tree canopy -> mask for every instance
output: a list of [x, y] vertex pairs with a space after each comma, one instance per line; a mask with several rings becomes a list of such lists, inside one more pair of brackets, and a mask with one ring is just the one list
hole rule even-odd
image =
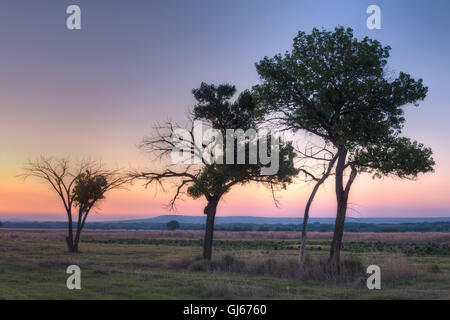
[[[415, 178], [420, 173], [432, 171], [434, 164], [431, 150], [422, 144], [400, 136], [405, 122], [404, 107], [408, 105], [418, 106], [418, 102], [425, 98], [428, 90], [421, 79], [415, 80], [409, 74], [401, 72], [394, 78], [387, 68], [390, 46], [382, 46], [380, 42], [366, 37], [360, 41], [354, 37], [351, 28], [338, 27], [333, 31], [319, 30], [315, 28], [310, 35], [300, 31], [294, 39], [292, 50], [283, 55], [279, 54], [271, 58], [266, 57], [256, 64], [257, 71], [263, 82], [253, 88], [258, 98], [258, 102], [270, 112], [270, 119], [289, 130], [298, 131], [303, 130], [323, 139], [324, 143], [334, 148], [338, 157], [335, 170], [336, 192], [338, 207], [335, 236], [342, 238], [343, 226], [350, 188], [358, 172], [371, 172], [377, 177], [384, 175], [393, 175], [403, 178]], [[352, 169], [346, 184], [343, 178], [345, 169]], [[337, 238], [334, 248], [339, 252], [340, 242]]]
[[[252, 182], [261, 183], [269, 187], [273, 194], [278, 189], [285, 188], [299, 172], [294, 166], [295, 153], [291, 143], [285, 143], [278, 137], [274, 137], [269, 133], [262, 137], [251, 137], [245, 136], [240, 140], [240, 134], [249, 129], [258, 130], [258, 123], [263, 117], [250, 91], [243, 91], [235, 101], [231, 100], [236, 92], [236, 87], [226, 84], [217, 86], [202, 83], [200, 87], [192, 91], [197, 102], [192, 111], [193, 117], [189, 130], [188, 137], [195, 137], [194, 126], [195, 121], [200, 121], [204, 125], [218, 131], [224, 139], [218, 154], [212, 154], [218, 142], [214, 139], [199, 142], [201, 146], [206, 148], [208, 153], [215, 161], [207, 161], [203, 158], [204, 150], [198, 151], [198, 141], [190, 140], [183, 140], [183, 150], [194, 155], [201, 155], [203, 161], [196, 165], [191, 163], [170, 165], [162, 172], [149, 171], [136, 173], [135, 178], [147, 179], [147, 185], [155, 182], [164, 187], [166, 180], [170, 179], [176, 181], [177, 187], [170, 204], [171, 208], [184, 193], [194, 199], [204, 197], [207, 203], [204, 209], [207, 219], [205, 238], [204, 257], [210, 260], [213, 227], [217, 206], [221, 198], [235, 185], [241, 185]], [[174, 135], [180, 127], [170, 122], [163, 126], [157, 126], [156, 136], [144, 139], [140, 147], [150, 152], [167, 156], [174, 148]], [[261, 173], [267, 164], [262, 162], [260, 150], [263, 146], [267, 146], [268, 156], [272, 159], [276, 158], [278, 169], [272, 176]], [[254, 162], [250, 161], [251, 153], [256, 151]], [[231, 149], [227, 148], [228, 142], [233, 142]], [[277, 140], [276, 145], [272, 144], [272, 138]], [[238, 160], [245, 153], [243, 161]], [[226, 161], [229, 155], [232, 161]], [[251, 148], [256, 145], [256, 149]]]
[[361, 42], [354, 38], [352, 30], [339, 27], [333, 32], [315, 29], [308, 35], [300, 31], [295, 38], [292, 51], [277, 55], [272, 58], [266, 57], [255, 65], [263, 83], [254, 87], [255, 91], [259, 94], [260, 100], [268, 109], [276, 113], [278, 121], [294, 130], [306, 130], [321, 137], [339, 147], [344, 147], [349, 150], [371, 144], [386, 136], [400, 133], [405, 120], [402, 107], [408, 104], [415, 104], [425, 98], [428, 88], [423, 85], [422, 78], [416, 81], [408, 74], [401, 72], [397, 78], [393, 79], [388, 75], [386, 68], [390, 47], [381, 45], [378, 41], [365, 37]]
[[96, 203], [100, 200], [104, 199], [105, 193], [108, 189], [109, 184], [107, 178], [104, 174], [94, 174], [89, 170], [87, 170], [78, 175], [72, 192], [75, 205], [80, 208], [82, 212], [89, 211], [93, 206]]

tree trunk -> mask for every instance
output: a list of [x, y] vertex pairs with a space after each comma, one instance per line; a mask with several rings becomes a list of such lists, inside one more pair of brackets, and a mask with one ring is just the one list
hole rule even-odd
[[342, 245], [342, 241], [344, 228], [345, 220], [347, 205], [344, 192], [338, 194], [339, 199], [337, 205], [337, 212], [334, 232], [333, 239], [331, 244], [329, 260], [329, 264], [334, 268], [339, 268], [340, 260], [340, 250]]
[[352, 166], [352, 170], [345, 187], [343, 181], [343, 176], [346, 165], [347, 150], [339, 150], [339, 156], [336, 168], [336, 190], [337, 208], [337, 212], [335, 224], [335, 228], [330, 250], [330, 254], [328, 262], [331, 267], [339, 272], [340, 260], [340, 251], [342, 244], [343, 235], [346, 215], [349, 192], [357, 173], [356, 168]]
[[82, 211], [82, 207], [80, 207], [78, 216], [77, 227], [75, 236], [73, 244], [73, 252], [78, 252], [78, 246], [81, 230]]
[[305, 261], [305, 253], [307, 237], [307, 225], [309, 217], [309, 213], [310, 207], [317, 191], [319, 187], [323, 181], [319, 180], [314, 187], [309, 199], [305, 208], [303, 222], [302, 226], [301, 243], [299, 255], [299, 263], [300, 265], [304, 265]]
[[68, 252], [76, 252], [74, 248], [73, 240], [73, 236], [72, 238], [70, 235], [66, 237], [66, 245], [67, 243]]
[[207, 216], [205, 231], [204, 241], [203, 254], [203, 258], [207, 260], [211, 260], [212, 252], [213, 235], [214, 229], [214, 223], [217, 206], [219, 201], [220, 197], [213, 197], [208, 199], [208, 203], [204, 210], [204, 212]]
[[77, 228], [76, 235], [74, 241], [74, 251], [72, 252], [78, 252], [78, 246], [80, 238], [81, 230], [81, 226], [78, 226]]
[[303, 222], [302, 226], [301, 243], [299, 255], [299, 264], [304, 266], [305, 260], [305, 253], [307, 238], [307, 226], [309, 218], [309, 211], [315, 196], [320, 186], [328, 177], [337, 159], [337, 156], [334, 156], [330, 161], [327, 169], [319, 180], [316, 180], [316, 183], [312, 191], [305, 208]]
[[[77, 227], [76, 235], [74, 241], [74, 252], [78, 252], [79, 243], [82, 230], [83, 230], [86, 220], [92, 206], [91, 205], [88, 209], [84, 210], [85, 211], [80, 210], [78, 222]], [[84, 215], [83, 213], [84, 211]]]
[[68, 212], [68, 235], [66, 238], [67, 247], [69, 252], [76, 252], [74, 247], [73, 238], [73, 231], [72, 220], [72, 216], [71, 212]]

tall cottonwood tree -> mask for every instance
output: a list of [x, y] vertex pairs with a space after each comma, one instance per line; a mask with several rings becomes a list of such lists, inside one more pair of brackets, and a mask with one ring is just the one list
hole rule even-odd
[[[188, 139], [183, 140], [183, 151], [202, 158], [201, 164], [186, 164], [178, 163], [170, 164], [161, 172], [147, 171], [132, 173], [133, 178], [146, 179], [146, 186], [155, 183], [164, 189], [169, 181], [175, 182], [175, 193], [168, 206], [173, 209], [177, 200], [185, 194], [193, 199], [204, 198], [207, 203], [203, 211], [206, 216], [203, 256], [206, 260], [211, 260], [215, 217], [218, 205], [223, 196], [234, 186], [254, 182], [266, 185], [274, 192], [279, 189], [285, 188], [299, 172], [294, 167], [293, 160], [295, 156], [292, 145], [280, 141], [279, 148], [273, 149], [269, 142], [270, 138], [253, 141], [248, 138], [242, 141], [238, 139], [237, 133], [233, 134], [227, 133], [227, 129], [241, 129], [245, 131], [249, 129], [258, 129], [257, 121], [260, 117], [257, 106], [250, 92], [246, 91], [240, 94], [235, 102], [230, 101], [236, 91], [236, 87], [229, 85], [222, 85], [216, 86], [203, 83], [198, 89], [194, 89], [193, 93], [197, 103], [193, 110], [193, 118], [188, 128]], [[180, 126], [171, 122], [157, 127], [155, 136], [144, 138], [141, 148], [162, 158], [170, 155], [176, 146], [174, 139]], [[204, 151], [198, 149], [198, 143], [195, 139], [194, 124], [193, 120], [200, 120], [205, 125], [218, 131], [224, 139], [222, 154], [209, 154], [215, 147], [216, 140], [202, 141], [200, 146], [206, 148], [208, 156], [214, 156], [216, 160], [222, 157], [222, 161], [207, 161], [204, 156]], [[259, 149], [263, 143], [268, 143], [268, 152], [276, 156], [279, 164], [279, 170], [274, 175], [265, 175], [260, 172], [265, 166], [258, 157], [257, 162], [251, 165], [249, 160], [250, 143], [256, 143]], [[226, 162], [226, 157], [232, 152], [226, 148], [227, 140], [234, 142], [232, 165]], [[245, 163], [239, 164], [238, 157], [239, 152], [246, 152]]]
[[[415, 80], [409, 75], [403, 72], [393, 79], [389, 77], [386, 68], [390, 47], [381, 45], [378, 41], [366, 37], [360, 41], [353, 36], [353, 31], [349, 28], [337, 27], [333, 32], [315, 29], [309, 34], [300, 31], [294, 39], [293, 49], [283, 55], [279, 54], [271, 58], [266, 57], [255, 65], [263, 83], [254, 87], [260, 101], [272, 114], [272, 119], [288, 129], [295, 131], [306, 131], [322, 139], [333, 146], [337, 156], [335, 172], [335, 188], [337, 208], [335, 229], [330, 251], [329, 263], [334, 266], [339, 266], [342, 239], [350, 189], [358, 173], [369, 172], [376, 176], [391, 175], [414, 180], [418, 174], [432, 171], [434, 163], [431, 150], [419, 143], [400, 136], [404, 121], [404, 107], [410, 104], [417, 106], [417, 102], [425, 98], [427, 90], [421, 79]], [[349, 176], [345, 181], [345, 174], [348, 170]]]
[[[86, 220], [89, 214], [98, 203], [105, 198], [105, 193], [110, 190], [120, 188], [130, 181], [128, 176], [123, 175], [117, 170], [109, 170], [104, 168], [101, 162], [85, 160], [72, 165], [68, 158], [55, 159], [55, 158], [41, 156], [37, 160], [28, 162], [24, 168], [24, 172], [21, 176], [25, 178], [36, 178], [48, 184], [59, 197], [63, 204], [68, 218], [68, 234], [66, 238], [67, 247], [69, 252], [78, 252], [78, 249], [81, 233], [85, 225]], [[74, 235], [73, 224], [76, 220], [76, 226]]]

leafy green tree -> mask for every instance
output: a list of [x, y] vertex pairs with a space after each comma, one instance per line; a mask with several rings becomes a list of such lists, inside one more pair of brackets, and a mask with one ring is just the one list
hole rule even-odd
[[[56, 159], [49, 157], [40, 157], [40, 158], [26, 165], [22, 177], [27, 178], [36, 178], [47, 183], [58, 195], [64, 206], [68, 219], [68, 234], [66, 241], [69, 252], [78, 252], [78, 247], [80, 236], [88, 216], [91, 211], [99, 202], [105, 198], [105, 193], [110, 190], [120, 188], [130, 181], [127, 175], [123, 175], [117, 170], [110, 170], [104, 169], [102, 163], [93, 161], [82, 161], [77, 164], [73, 164], [66, 158]], [[78, 217], [74, 237], [73, 224], [75, 219], [73, 210], [78, 207]]]
[[178, 221], [174, 220], [167, 222], [167, 230], [173, 231], [179, 229], [180, 227], [180, 225]]
[[[260, 101], [272, 114], [272, 119], [285, 128], [295, 131], [306, 131], [321, 139], [335, 150], [337, 157], [335, 171], [335, 188], [337, 207], [335, 230], [330, 251], [329, 263], [338, 267], [348, 199], [351, 186], [359, 172], [370, 172], [376, 177], [389, 175], [410, 179], [416, 178], [418, 174], [433, 171], [434, 163], [431, 150], [419, 143], [400, 136], [405, 120], [403, 116], [405, 106], [411, 104], [416, 105], [426, 97], [427, 89], [423, 84], [422, 79], [415, 80], [408, 74], [402, 72], [395, 78], [390, 77], [386, 69], [390, 48], [366, 37], [360, 41], [353, 36], [353, 31], [349, 28], [337, 27], [333, 32], [315, 29], [309, 34], [300, 31], [294, 39], [292, 50], [283, 55], [279, 54], [271, 58], [266, 57], [255, 65], [263, 83], [254, 87]], [[344, 174], [348, 170], [350, 175], [345, 182]]]
[[[294, 167], [293, 160], [295, 156], [292, 145], [280, 141], [279, 148], [275, 150], [269, 143], [270, 139], [253, 141], [249, 139], [239, 140], [236, 132], [231, 135], [226, 129], [241, 129], [245, 131], [252, 128], [258, 129], [258, 120], [262, 118], [250, 92], [246, 91], [240, 94], [235, 102], [230, 101], [237, 89], [230, 85], [222, 85], [216, 86], [203, 83], [198, 89], [194, 89], [193, 93], [197, 103], [193, 110], [194, 119], [201, 121], [206, 125], [219, 131], [225, 139], [222, 150], [222, 155], [215, 155], [216, 160], [222, 158], [222, 161], [205, 161], [202, 152], [202, 163], [196, 165], [192, 164], [181, 165], [183, 164], [170, 165], [162, 172], [155, 172], [151, 171], [134, 173], [133, 177], [147, 180], [146, 185], [154, 183], [164, 188], [164, 184], [168, 179], [176, 181], [175, 194], [168, 206], [173, 209], [176, 202], [183, 193], [194, 199], [204, 198], [207, 203], [204, 209], [204, 213], [207, 217], [206, 221], [203, 254], [204, 259], [211, 260], [215, 216], [218, 205], [223, 196], [230, 191], [233, 186], [246, 184], [252, 182], [260, 183], [269, 187], [273, 192], [286, 187], [299, 172]], [[156, 137], [145, 138], [141, 146], [147, 151], [160, 157], [170, 154], [174, 147], [173, 137], [179, 127], [170, 122], [165, 125], [156, 127]], [[279, 169], [274, 175], [265, 175], [261, 173], [265, 166], [259, 157], [253, 165], [249, 160], [250, 143], [256, 143], [259, 149], [267, 141], [269, 153], [275, 152], [279, 165]], [[195, 154], [199, 153], [195, 141], [182, 140], [186, 143], [185, 150]], [[239, 164], [238, 154], [243, 152], [247, 155], [246, 162]], [[233, 152], [225, 147], [227, 140], [235, 142]], [[192, 121], [188, 134], [194, 137], [194, 126]], [[205, 145], [214, 149], [215, 139]], [[233, 158], [232, 164], [226, 162], [227, 155]]]

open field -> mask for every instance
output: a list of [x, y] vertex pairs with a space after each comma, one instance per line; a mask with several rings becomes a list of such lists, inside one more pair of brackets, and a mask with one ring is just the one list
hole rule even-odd
[[[24, 230], [2, 229], [0, 233], [0, 299], [235, 299], [450, 299], [450, 233], [346, 233], [342, 257], [346, 262], [345, 274], [339, 280], [321, 273], [321, 267], [328, 254], [331, 233], [310, 233], [310, 242], [308, 247], [309, 267], [301, 273], [296, 264], [299, 234], [294, 232], [216, 232], [213, 262], [208, 264], [197, 257], [201, 255], [201, 240], [203, 233], [199, 231], [98, 231], [86, 230], [83, 235], [79, 254], [67, 254], [64, 241], [65, 230]], [[365, 268], [372, 264], [380, 265], [382, 272], [382, 289], [371, 291], [366, 288]], [[82, 289], [70, 291], [66, 287], [66, 267], [72, 264], [80, 265], [82, 272]]]

